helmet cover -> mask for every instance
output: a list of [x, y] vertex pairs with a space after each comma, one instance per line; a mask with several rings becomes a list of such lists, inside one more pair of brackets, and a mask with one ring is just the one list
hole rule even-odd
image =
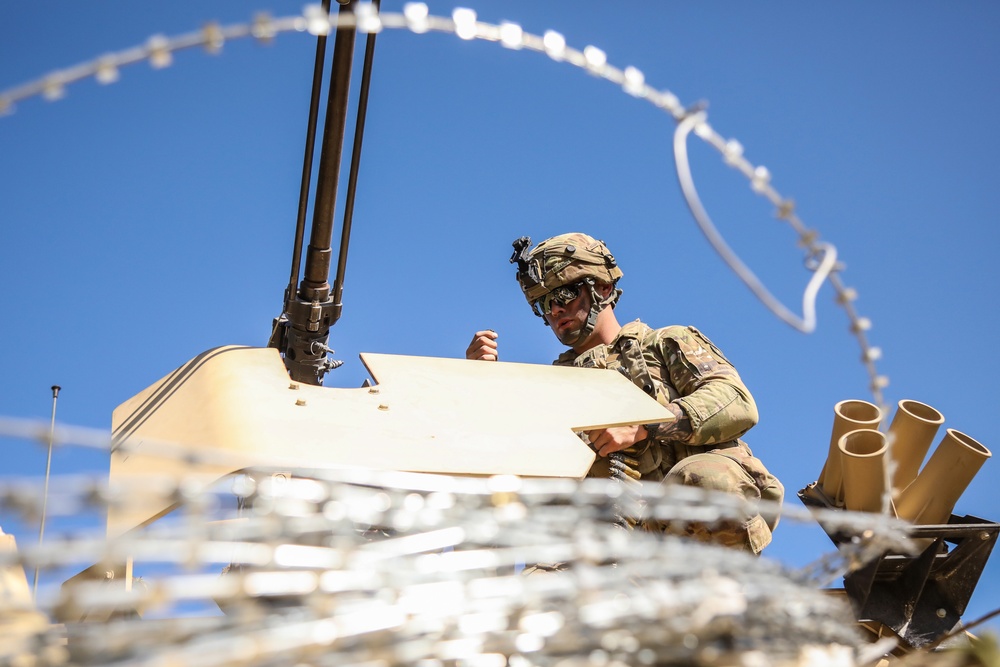
[[513, 245], [515, 250], [510, 262], [518, 264], [517, 280], [529, 304], [534, 304], [540, 297], [564, 285], [571, 285], [591, 277], [596, 282], [614, 285], [623, 275], [612, 254], [603, 242], [585, 234], [576, 232], [559, 235], [543, 241], [529, 251], [530, 237], [520, 237]]

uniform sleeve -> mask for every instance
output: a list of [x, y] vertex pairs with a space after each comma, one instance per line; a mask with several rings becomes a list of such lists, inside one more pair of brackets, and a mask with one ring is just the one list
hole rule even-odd
[[718, 444], [739, 438], [758, 422], [757, 408], [752, 396], [735, 369], [710, 340], [693, 327], [669, 327], [653, 332], [656, 340], [652, 341], [662, 358], [670, 380], [680, 395], [673, 403], [680, 406], [689, 421], [689, 428], [675, 429], [670, 435], [673, 440], [693, 446]]

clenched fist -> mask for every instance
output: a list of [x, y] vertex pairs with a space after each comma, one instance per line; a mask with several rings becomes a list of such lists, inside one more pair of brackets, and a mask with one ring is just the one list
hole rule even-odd
[[472, 360], [497, 361], [498, 357], [497, 341], [498, 335], [494, 330], [484, 330], [482, 331], [477, 331], [466, 351], [466, 358]]

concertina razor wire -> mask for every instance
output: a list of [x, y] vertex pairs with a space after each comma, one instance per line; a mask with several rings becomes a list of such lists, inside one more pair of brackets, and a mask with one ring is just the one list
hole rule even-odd
[[[512, 484], [517, 492], [527, 488], [549, 502], [556, 496], [566, 495], [565, 502], [576, 505], [571, 495], [578, 489], [601, 489], [588, 495], [588, 504], [602, 504], [600, 519], [616, 519], [615, 508], [624, 507], [632, 518], [652, 518], [681, 521], [721, 521], [756, 513], [780, 513], [782, 520], [821, 524], [829, 534], [848, 529], [862, 539], [801, 569], [799, 576], [825, 586], [846, 572], [854, 571], [885, 551], [906, 552], [914, 551], [906, 532], [907, 523], [884, 514], [798, 507], [765, 501], [750, 501], [727, 494], [691, 487], [666, 485], [640, 485], [626, 492], [618, 482], [588, 478], [583, 485], [569, 479], [549, 480], [496, 476], [484, 486], [480, 479], [414, 473], [359, 470], [308, 470], [310, 477], [331, 481], [375, 480], [371, 485], [431, 486], [454, 493], [499, 493], [498, 484]], [[113, 447], [140, 447], [145, 455], [196, 466], [237, 467], [243, 459], [225, 450], [145, 439], [139, 444], [114, 444], [109, 432], [86, 427], [58, 425], [50, 432], [48, 424], [35, 420], [0, 417], [0, 436], [63, 447], [70, 446], [110, 452]], [[71, 516], [80, 512], [126, 506], [141, 497], [157, 502], [165, 499], [184, 507], [191, 498], [216, 493], [206, 482], [178, 482], [169, 478], [120, 482], [110, 489], [104, 481], [80, 475], [63, 477], [53, 500], [53, 513]], [[30, 482], [0, 482], [0, 508], [30, 521], [39, 516], [45, 501], [41, 489]]]
[[[781, 195], [771, 184], [771, 173], [765, 166], [752, 164], [744, 156], [744, 147], [734, 139], [725, 140], [708, 122], [703, 108], [686, 109], [672, 92], [651, 87], [640, 70], [630, 65], [622, 69], [609, 64], [605, 52], [591, 44], [580, 50], [570, 47], [562, 34], [550, 29], [540, 36], [529, 33], [513, 22], [494, 24], [479, 21], [473, 9], [456, 8], [450, 17], [431, 16], [425, 3], [413, 2], [405, 4], [402, 13], [380, 13], [372, 3], [360, 3], [354, 13], [329, 14], [319, 5], [306, 5], [302, 15], [276, 18], [260, 12], [251, 23], [222, 26], [212, 21], [199, 30], [170, 38], [160, 35], [152, 36], [146, 43], [51, 73], [36, 80], [0, 92], [0, 115], [12, 113], [17, 102], [36, 96], [52, 101], [63, 98], [67, 85], [92, 77], [101, 85], [119, 81], [121, 67], [148, 60], [153, 68], [169, 67], [174, 52], [199, 46], [214, 54], [220, 52], [226, 41], [249, 37], [265, 43], [282, 33], [293, 32], [325, 35], [341, 27], [355, 27], [361, 33], [377, 33], [385, 29], [404, 29], [418, 35], [432, 32], [453, 34], [462, 39], [499, 43], [507, 49], [538, 52], [581, 69], [618, 86], [629, 95], [647, 101], [667, 113], [678, 123], [674, 139], [675, 162], [682, 193], [701, 231], [722, 259], [774, 315], [797, 330], [808, 334], [816, 328], [815, 301], [823, 281], [828, 279], [835, 291], [835, 302], [844, 309], [861, 350], [861, 361], [869, 377], [869, 390], [884, 415], [888, 412], [883, 392], [890, 380], [878, 372], [875, 363], [881, 356], [881, 349], [870, 344], [866, 333], [872, 326], [869, 318], [860, 316], [853, 303], [859, 294], [839, 278], [844, 266], [837, 262], [835, 246], [820, 242], [818, 231], [808, 228], [796, 214], [794, 201]], [[692, 132], [722, 155], [725, 163], [747, 177], [754, 192], [768, 199], [776, 208], [776, 217], [788, 223], [798, 237], [798, 244], [806, 250], [806, 267], [814, 272], [804, 291], [801, 319], [779, 302], [724, 242], [698, 198], [687, 159], [686, 138]]]
[[[829, 531], [847, 527], [861, 538], [802, 570], [695, 540], [614, 527], [626, 495], [616, 481], [595, 479], [466, 478], [390, 471], [253, 469], [216, 483], [156, 478], [115, 482], [81, 476], [59, 477], [49, 504], [54, 517], [70, 519], [43, 545], [20, 545], [19, 551], [0, 551], [0, 568], [16, 566], [72, 575], [95, 564], [100, 576], [68, 585], [43, 585], [34, 605], [5, 611], [5, 621], [31, 624], [39, 612], [57, 617], [86, 610], [92, 620], [110, 616], [112, 623], [41, 624], [19, 636], [35, 656], [47, 656], [44, 664], [193, 665], [346, 664], [501, 667], [600, 665], [860, 665], [871, 646], [858, 636], [847, 603], [818, 587], [886, 552], [911, 550], [903, 523], [882, 515], [784, 507], [782, 520], [823, 524]], [[647, 485], [632, 510], [642, 517], [685, 523], [726, 521], [778, 508], [681, 485]], [[176, 507], [170, 517], [117, 537], [79, 527], [81, 518], [100, 518], [109, 508], [156, 506], [166, 498]], [[28, 522], [36, 520], [44, 501], [38, 482], [0, 482], [0, 514]], [[226, 453], [145, 441], [142, 448], [171, 460], [224, 463]], [[97, 430], [59, 428], [54, 433], [57, 444], [109, 448], [111, 435]], [[0, 420], [0, 436], [39, 437], [42, 425], [22, 420]], [[0, 662], [12, 656], [12, 642], [0, 642]], [[217, 604], [225, 614], [191, 616]], [[228, 504], [234, 494], [247, 500], [240, 509]]]

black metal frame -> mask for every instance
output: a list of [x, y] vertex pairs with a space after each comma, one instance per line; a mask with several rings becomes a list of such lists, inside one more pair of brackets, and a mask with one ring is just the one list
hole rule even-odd
[[[961, 517], [952, 514], [947, 524], [913, 526], [908, 532], [909, 536], [925, 548], [917, 555], [887, 553], [844, 577], [844, 589], [851, 602], [857, 621], [862, 624], [879, 623], [890, 629], [909, 647], [917, 649], [932, 645], [959, 626], [961, 619], [1000, 533], [1000, 524], [969, 515]], [[797, 494], [804, 505], [825, 509], [838, 509], [809, 491], [808, 487]], [[826, 533], [837, 547], [859, 537], [840, 530]]]

